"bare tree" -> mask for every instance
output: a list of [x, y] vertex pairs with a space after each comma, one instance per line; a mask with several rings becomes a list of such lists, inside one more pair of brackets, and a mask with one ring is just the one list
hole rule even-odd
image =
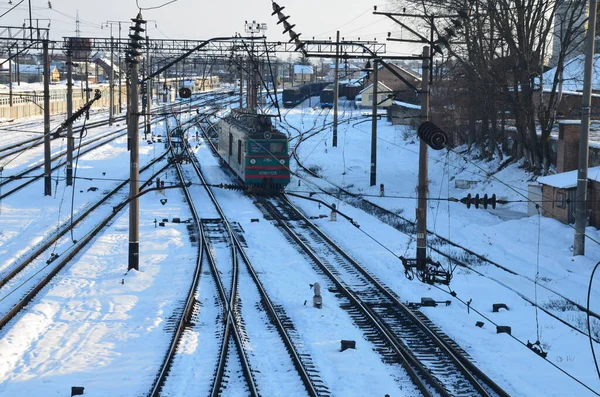
[[[442, 3], [435, 0], [392, 0], [393, 4], [423, 14], [425, 23], [434, 30], [437, 37], [451, 38], [450, 43], [443, 51], [456, 61], [457, 74], [462, 75], [467, 88], [456, 91], [467, 96], [468, 144], [478, 144], [482, 151], [499, 153], [498, 145], [502, 140], [503, 131], [499, 126], [498, 115], [502, 121], [506, 111], [510, 112], [516, 131], [516, 147], [512, 154], [518, 159], [524, 156], [533, 171], [547, 170], [549, 166], [549, 139], [556, 117], [556, 110], [561, 98], [561, 84], [565, 61], [578, 50], [584, 38], [585, 26], [585, 0], [487, 0], [472, 2], [457, 0]], [[430, 15], [454, 13], [466, 9], [470, 10], [469, 22], [459, 30], [452, 28], [452, 21], [438, 21], [432, 27]], [[550, 57], [558, 69], [551, 83], [543, 84], [543, 73]], [[449, 35], [449, 25], [453, 34]]]

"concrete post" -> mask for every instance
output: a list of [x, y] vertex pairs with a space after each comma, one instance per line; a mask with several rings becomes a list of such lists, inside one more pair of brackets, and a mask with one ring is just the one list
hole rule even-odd
[[[428, 176], [428, 148], [427, 143], [420, 139], [419, 144], [418, 204], [417, 213], [417, 246], [416, 251], [417, 269], [421, 271], [425, 270], [426, 256], [427, 212]], [[421, 97], [421, 122], [429, 121], [429, 69], [430, 51], [428, 46], [423, 46], [423, 65]]]

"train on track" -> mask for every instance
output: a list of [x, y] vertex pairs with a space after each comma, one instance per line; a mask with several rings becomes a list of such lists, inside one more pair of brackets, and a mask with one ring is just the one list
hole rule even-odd
[[282, 191], [290, 181], [288, 142], [288, 137], [273, 126], [271, 116], [237, 109], [233, 109], [230, 114], [221, 120], [217, 129], [218, 133], [218, 155], [245, 184], [248, 189], [252, 191], [273, 192]]
[[286, 108], [290, 108], [294, 107], [305, 100], [311, 96], [319, 96], [321, 92], [331, 82], [317, 82], [315, 83], [309, 83], [301, 85], [294, 86], [283, 90], [282, 98], [283, 106]]
[[[357, 83], [340, 83], [339, 86], [339, 94], [338, 94], [340, 98], [344, 97], [348, 100], [354, 100], [358, 94], [362, 89], [361, 85]], [[334, 84], [330, 84], [321, 91], [320, 98], [320, 104], [321, 108], [332, 108], [334, 103]]]

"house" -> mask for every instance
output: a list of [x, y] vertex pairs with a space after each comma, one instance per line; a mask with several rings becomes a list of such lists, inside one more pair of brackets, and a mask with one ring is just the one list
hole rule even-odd
[[[18, 64], [12, 63], [12, 78], [13, 82], [17, 82], [19, 80], [22, 82], [32, 83], [39, 82], [43, 82], [43, 66], [35, 64]], [[59, 69], [55, 66], [50, 66], [50, 82], [59, 82], [61, 77]], [[8, 83], [9, 77], [8, 69], [7, 71], [2, 71], [1, 82]]]
[[[551, 217], [566, 223], [575, 223], [575, 211], [577, 199], [576, 194], [578, 170], [570, 171], [538, 178], [538, 183], [542, 184], [542, 216]], [[588, 168], [588, 193], [587, 208], [590, 213], [590, 226], [600, 227], [600, 185], [600, 166]]]
[[314, 78], [314, 74], [312, 66], [308, 65], [294, 65], [294, 85], [298, 85], [313, 82]]
[[[392, 105], [392, 99], [388, 96], [393, 93], [391, 89], [388, 86], [381, 82], [378, 82], [378, 91], [377, 98], [378, 108], [387, 108]], [[373, 101], [373, 84], [370, 84], [359, 93], [361, 100], [361, 108], [371, 109]]]
[[[378, 66], [378, 74], [377, 79], [388, 87], [390, 91], [393, 91], [396, 100], [407, 103], [418, 104], [418, 96], [416, 91], [395, 75], [399, 75], [419, 90], [421, 86], [421, 78], [411, 70], [405, 69], [392, 63], [387, 63], [389, 69], [380, 64]], [[372, 73], [365, 79], [365, 87], [373, 83], [373, 78]], [[390, 71], [391, 68], [394, 72]]]
[[[578, 163], [579, 133], [581, 126], [579, 120], [564, 120], [559, 122], [559, 134], [556, 151], [556, 174], [538, 178], [537, 182], [541, 185], [541, 193], [539, 188], [533, 194], [530, 186], [529, 199], [536, 202], [541, 207], [543, 216], [551, 217], [566, 223], [573, 223], [575, 219], [575, 204], [577, 200], [576, 193], [578, 170]], [[588, 209], [590, 216], [590, 225], [600, 228], [600, 165], [596, 165], [596, 154], [590, 156], [589, 162], [591, 166], [588, 170]], [[590, 154], [595, 152], [591, 149]]]
[[94, 60], [95, 65], [100, 67], [103, 71], [103, 75], [99, 76], [99, 80], [102, 82], [107, 82], [110, 80], [110, 76], [111, 68], [113, 71], [113, 79], [119, 79], [120, 70], [118, 64], [115, 59], [115, 65], [112, 64], [110, 58], [106, 59], [101, 57], [99, 57]]
[[[362, 73], [361, 70], [358, 66], [351, 64], [342, 62], [338, 64], [338, 77], [340, 81], [347, 80], [354, 80], [360, 78]], [[335, 64], [328, 64], [329, 70], [327, 74], [327, 81], [334, 81], [335, 77]]]

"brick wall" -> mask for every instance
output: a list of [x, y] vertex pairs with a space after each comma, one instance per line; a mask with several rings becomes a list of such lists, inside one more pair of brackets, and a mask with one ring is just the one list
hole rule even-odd
[[542, 209], [542, 216], [548, 217], [556, 219], [564, 223], [568, 223], [568, 215], [569, 205], [565, 204], [562, 208], [557, 201], [557, 193], [561, 193], [567, 195], [567, 192], [563, 189], [556, 188], [548, 185], [544, 185], [542, 194], [543, 198]]
[[590, 184], [588, 203], [590, 203], [591, 212], [590, 217], [590, 225], [600, 229], [600, 182], [596, 181], [591, 181]]
[[557, 156], [556, 163], [557, 173], [567, 172], [578, 168], [579, 135], [581, 126], [580, 122], [570, 121], [568, 122], [559, 122], [559, 135], [557, 145]]

